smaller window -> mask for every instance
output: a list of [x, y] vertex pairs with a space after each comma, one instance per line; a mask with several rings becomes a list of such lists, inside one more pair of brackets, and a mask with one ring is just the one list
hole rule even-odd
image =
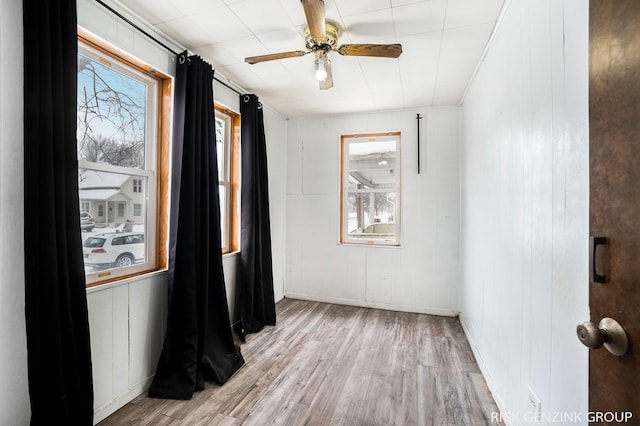
[[138, 193], [142, 192], [142, 179], [133, 179], [133, 191], [134, 193]]
[[135, 203], [133, 207], [133, 215], [138, 217], [142, 215], [142, 205], [143, 204]]
[[104, 205], [102, 204], [100, 204], [96, 207], [98, 207], [98, 217], [104, 217]]
[[341, 212], [340, 239], [341, 243], [384, 245], [400, 245], [400, 239], [400, 132], [393, 133], [354, 135], [341, 135]]
[[125, 215], [125, 203], [123, 202], [118, 202], [117, 205], [117, 213], [118, 217], [124, 217]]
[[239, 182], [240, 168], [239, 164], [240, 138], [240, 116], [236, 113], [221, 105], [215, 103], [215, 126], [219, 193], [221, 216], [222, 247], [223, 253], [230, 253], [239, 250]]

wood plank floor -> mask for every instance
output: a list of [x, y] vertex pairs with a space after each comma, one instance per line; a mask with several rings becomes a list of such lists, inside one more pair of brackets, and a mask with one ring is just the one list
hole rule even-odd
[[103, 421], [98, 425], [261, 425], [274, 424], [297, 425], [459, 425], [464, 426], [491, 425], [491, 413], [498, 411], [474, 358], [458, 319], [285, 299], [277, 304], [278, 324], [248, 336], [241, 348], [246, 364], [222, 387], [209, 383], [189, 401], [161, 400], [140, 396]]

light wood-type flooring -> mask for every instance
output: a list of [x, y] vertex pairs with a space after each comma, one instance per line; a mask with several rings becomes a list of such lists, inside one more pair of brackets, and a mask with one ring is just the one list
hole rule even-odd
[[277, 304], [278, 324], [274, 327], [267, 327], [259, 333], [249, 335], [241, 348], [246, 364], [222, 387], [207, 382], [205, 390], [198, 392], [188, 401], [162, 400], [140, 396], [103, 421], [99, 425], [262, 425], [278, 424], [295, 425], [454, 425], [469, 426], [498, 424], [492, 421], [492, 414], [498, 411], [476, 362], [457, 318], [442, 317], [285, 299]]

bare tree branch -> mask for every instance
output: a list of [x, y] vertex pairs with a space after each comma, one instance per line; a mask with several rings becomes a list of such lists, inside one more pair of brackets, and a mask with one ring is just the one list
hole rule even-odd
[[133, 88], [137, 82], [130, 78], [80, 55], [78, 61], [78, 75], [83, 87], [78, 100], [78, 158], [94, 162], [106, 162], [110, 164], [127, 167], [144, 167], [145, 100], [144, 86]]

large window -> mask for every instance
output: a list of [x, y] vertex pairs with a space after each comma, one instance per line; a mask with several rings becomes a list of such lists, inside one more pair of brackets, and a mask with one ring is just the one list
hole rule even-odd
[[167, 118], [162, 113], [167, 96], [168, 79], [134, 60], [127, 60], [125, 54], [113, 52], [96, 41], [79, 35], [77, 102], [78, 114], [77, 130], [78, 176], [80, 208], [85, 214], [81, 219], [91, 223], [82, 225], [83, 251], [88, 286], [160, 268], [166, 265], [164, 242], [160, 237], [166, 231], [166, 200], [157, 194], [166, 195], [167, 168], [166, 143], [168, 133]]
[[341, 217], [340, 234], [342, 243], [381, 245], [400, 245], [400, 220], [401, 216], [400, 205], [400, 132], [379, 134], [341, 135]]
[[223, 254], [237, 251], [239, 247], [239, 154], [240, 118], [238, 114], [219, 104], [215, 104], [215, 122], [218, 169], [218, 180], [220, 197], [222, 244]]

